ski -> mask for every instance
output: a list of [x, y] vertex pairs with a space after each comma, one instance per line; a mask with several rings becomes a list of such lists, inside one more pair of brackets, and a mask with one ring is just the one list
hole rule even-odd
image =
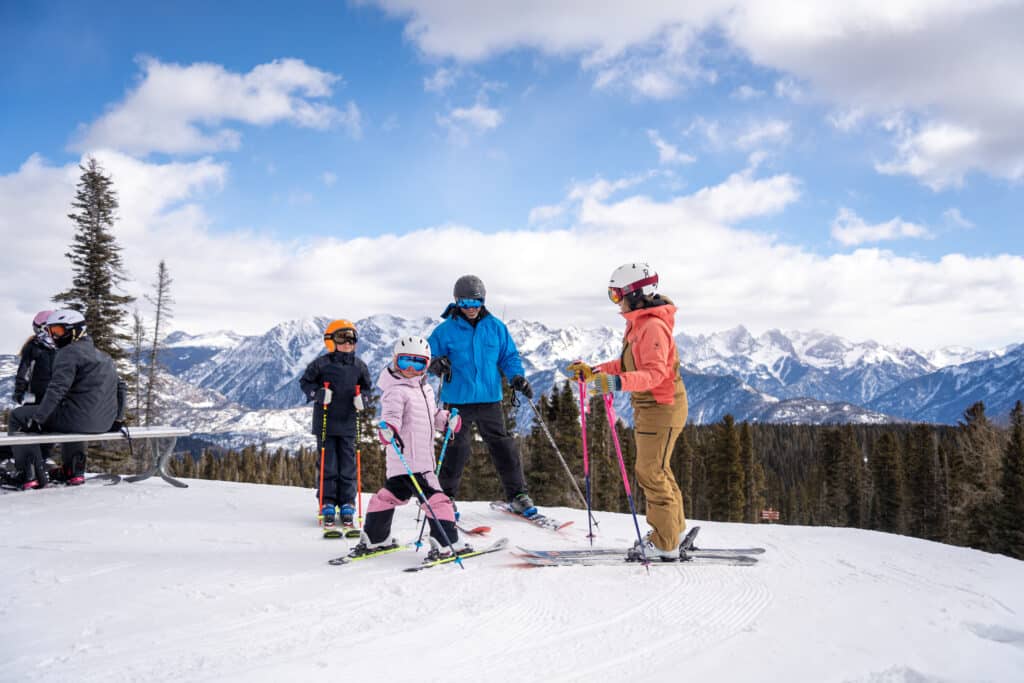
[[[118, 484], [122, 481], [122, 476], [115, 474], [98, 474], [86, 478], [82, 485], [97, 486], [110, 486]], [[22, 492], [20, 482], [16, 483], [14, 479], [6, 477], [0, 484], [0, 488], [6, 490]], [[46, 486], [35, 489], [28, 489], [28, 491], [34, 491], [43, 490], [47, 488], [75, 488], [75, 486], [69, 486], [66, 482], [53, 479], [51, 479]]]
[[[765, 549], [760, 547], [736, 548], [703, 548], [697, 547], [694, 542], [701, 527], [697, 526], [690, 529], [680, 544], [680, 550], [688, 555], [697, 556], [705, 558], [716, 557], [729, 557], [759, 555], [765, 553]], [[548, 559], [573, 558], [598, 558], [611, 557], [622, 558], [629, 552], [631, 548], [595, 548], [552, 550], [534, 550], [518, 547], [519, 552], [529, 556]]]
[[455, 524], [459, 531], [468, 535], [475, 535], [482, 536], [490, 533], [492, 529], [488, 526], [466, 527], [460, 524]]
[[636, 560], [629, 560], [623, 555], [616, 557], [608, 555], [604, 556], [586, 556], [538, 557], [527, 555], [520, 558], [525, 563], [532, 566], [548, 567], [561, 566], [674, 566], [686, 565], [719, 564], [737, 566], [751, 566], [758, 563], [758, 559], [750, 556], [738, 555], [733, 556], [692, 554], [687, 553], [685, 559], [670, 561], [653, 560], [645, 564]]
[[463, 553], [456, 556], [450, 556], [434, 560], [425, 560], [419, 565], [406, 568], [402, 571], [409, 572], [416, 572], [443, 564], [448, 564], [456, 561], [456, 559], [461, 560], [496, 552], [504, 549], [508, 544], [508, 538], [502, 538], [485, 548], [479, 550], [475, 550]]
[[393, 545], [380, 548], [370, 552], [354, 555], [355, 549], [346, 555], [335, 558], [327, 561], [329, 565], [337, 566], [374, 558], [411, 548], [410, 544]]
[[530, 517], [526, 517], [512, 510], [507, 503], [500, 501], [492, 501], [489, 506], [495, 510], [508, 514], [539, 527], [549, 529], [555, 531], [559, 531], [573, 524], [574, 521], [562, 522], [538, 513]]

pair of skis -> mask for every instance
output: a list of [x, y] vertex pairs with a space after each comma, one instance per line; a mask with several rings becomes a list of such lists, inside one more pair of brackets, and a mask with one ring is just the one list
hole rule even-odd
[[[633, 557], [630, 548], [601, 548], [558, 550], [533, 550], [518, 547], [520, 558], [526, 563], [533, 566], [542, 566], [601, 565], [612, 566], [630, 563], [642, 564], [642, 560]], [[646, 566], [671, 566], [683, 563], [710, 564], [723, 564], [739, 566], [750, 566], [758, 563], [757, 555], [763, 554], [766, 549], [759, 547], [733, 548], [699, 548], [694, 544], [700, 526], [691, 529], [680, 544], [679, 560], [675, 561], [652, 560]]]
[[[457, 561], [461, 562], [467, 559], [497, 552], [505, 549], [509, 542], [507, 538], [502, 538], [488, 546], [454, 555], [445, 556], [435, 559], [426, 559], [418, 565], [404, 568], [404, 572], [416, 572]], [[336, 566], [345, 565], [367, 560], [405, 550], [414, 549], [416, 544], [411, 543], [402, 545], [396, 544], [377, 549], [370, 552], [357, 554], [353, 551], [347, 555], [329, 560], [328, 564]]]

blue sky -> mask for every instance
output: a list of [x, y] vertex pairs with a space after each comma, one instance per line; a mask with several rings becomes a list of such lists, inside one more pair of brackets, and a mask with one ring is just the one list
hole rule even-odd
[[9, 347], [18, 343], [31, 316], [70, 278], [62, 254], [72, 234], [67, 212], [80, 159], [92, 153], [112, 175], [123, 202], [118, 231], [135, 294], [146, 290], [162, 257], [176, 280], [177, 326], [193, 332], [228, 327], [254, 333], [284, 319], [314, 315], [435, 314], [457, 276], [473, 271], [490, 283], [491, 303], [508, 315], [559, 325], [619, 325], [603, 294], [608, 273], [623, 260], [648, 260], [662, 275], [662, 290], [680, 304], [678, 327], [694, 334], [744, 324], [754, 330], [823, 328], [848, 336], [931, 348], [949, 343], [993, 347], [1024, 339], [1023, 138], [1021, 134], [1024, 12], [1021, 2], [890, 2], [829, 7], [824, 3], [709, 0], [678, 7], [673, 3], [514, 3], [370, 0], [363, 2], [221, 3], [5, 3], [0, 13], [5, 114], [0, 123], [0, 229], [13, 245], [4, 255], [0, 308]]

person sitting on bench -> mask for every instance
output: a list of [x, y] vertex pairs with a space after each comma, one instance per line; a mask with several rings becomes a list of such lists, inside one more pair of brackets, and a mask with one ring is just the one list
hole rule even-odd
[[[81, 313], [71, 310], [58, 310], [47, 318], [46, 327], [57, 348], [50, 382], [42, 402], [37, 405], [25, 405], [12, 409], [7, 433], [101, 433], [120, 428], [125, 408], [126, 386], [119, 378], [113, 361], [109, 355], [97, 349], [87, 333], [85, 320]], [[39, 445], [13, 446], [16, 466], [21, 474], [23, 490], [45, 487], [48, 482], [46, 467]], [[62, 444], [63, 469], [60, 473], [68, 485], [83, 484], [86, 466], [86, 442]]]

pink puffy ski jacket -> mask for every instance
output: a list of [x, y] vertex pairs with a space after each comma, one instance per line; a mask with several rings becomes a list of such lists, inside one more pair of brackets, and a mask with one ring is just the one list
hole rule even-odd
[[[435, 430], [442, 431], [446, 429], [449, 414], [447, 410], [438, 410], [435, 400], [434, 390], [426, 381], [426, 375], [410, 378], [394, 375], [386, 366], [379, 375], [377, 385], [381, 391], [381, 419], [394, 427], [404, 444], [403, 456], [414, 473], [433, 472], [435, 466], [434, 451]], [[390, 477], [408, 474], [393, 447], [389, 444], [386, 448], [386, 477]]]

